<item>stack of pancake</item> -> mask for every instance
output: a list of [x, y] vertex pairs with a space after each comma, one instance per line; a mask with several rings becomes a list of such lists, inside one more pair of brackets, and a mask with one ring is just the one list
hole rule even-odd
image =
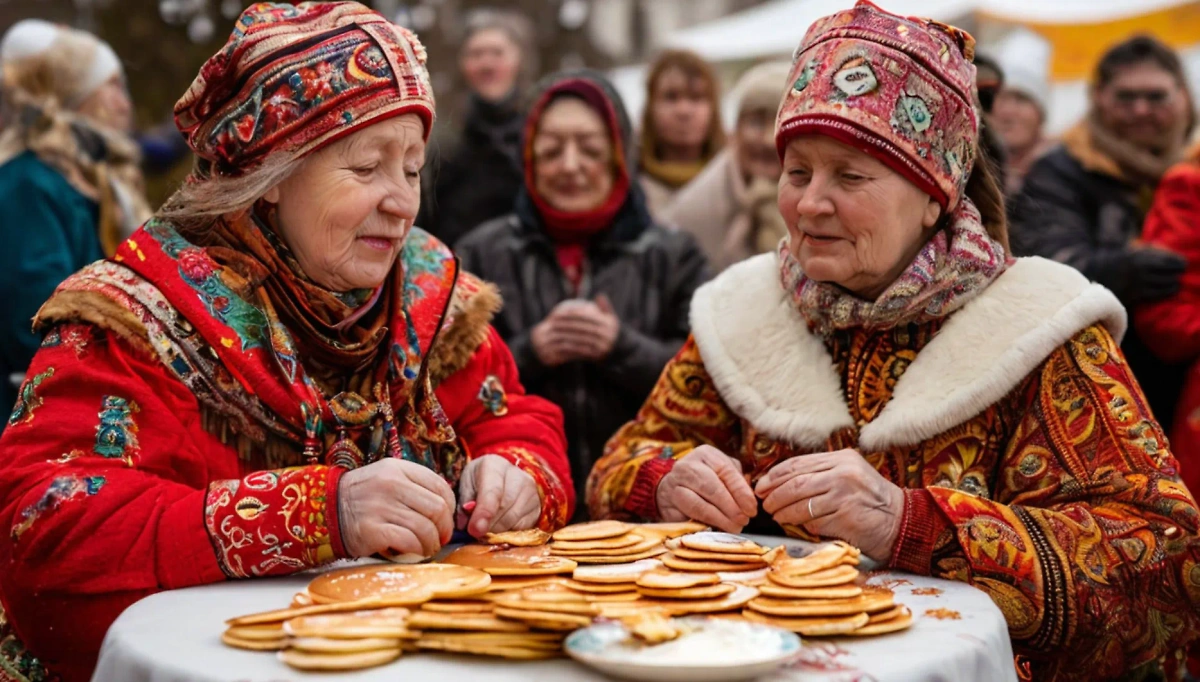
[[761, 595], [748, 603], [742, 614], [746, 620], [780, 627], [807, 636], [856, 635], [878, 635], [906, 629], [912, 622], [911, 612], [904, 606], [895, 604], [890, 589], [859, 585], [859, 549], [838, 541], [801, 558], [780, 557], [774, 560], [767, 574], [768, 582], [760, 587]]
[[560, 656], [564, 636], [599, 617], [623, 620], [635, 633], [649, 632], [658, 642], [671, 636], [670, 617], [709, 614], [770, 624], [810, 636], [879, 634], [907, 628], [913, 618], [906, 608], [894, 604], [890, 590], [860, 586], [857, 549], [839, 542], [800, 558], [790, 558], [782, 547], [771, 550], [741, 536], [709, 532], [698, 524], [630, 524], [606, 521], [570, 526], [550, 536], [537, 530], [488, 535], [489, 544], [467, 545], [452, 552], [439, 563], [416, 565], [379, 564], [330, 572], [315, 578], [287, 609], [233, 619], [222, 641], [243, 649], [277, 651], [284, 663], [305, 670], [350, 670], [387, 663], [407, 652], [423, 650], [476, 654], [528, 660]]

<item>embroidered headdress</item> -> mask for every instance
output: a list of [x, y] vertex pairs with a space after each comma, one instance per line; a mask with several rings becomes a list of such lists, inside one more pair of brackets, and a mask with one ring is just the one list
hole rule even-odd
[[974, 103], [974, 39], [962, 30], [933, 21], [892, 15], [866, 0], [860, 0], [853, 9], [830, 15], [813, 23], [794, 55], [789, 89], [782, 102], [776, 121], [776, 142], [781, 158], [788, 142], [797, 135], [819, 132], [877, 157], [940, 202], [947, 213], [954, 211], [963, 195], [976, 153], [979, 121]]
[[423, 119], [427, 139], [436, 112], [422, 45], [413, 33], [390, 22], [381, 15], [356, 2], [307, 2], [297, 5], [263, 2], [251, 6], [241, 15], [226, 45], [204, 64], [191, 86], [175, 107], [175, 121], [201, 162], [200, 173], [236, 177], [258, 167], [267, 156], [279, 152], [302, 155], [362, 127], [404, 113], [415, 113]]

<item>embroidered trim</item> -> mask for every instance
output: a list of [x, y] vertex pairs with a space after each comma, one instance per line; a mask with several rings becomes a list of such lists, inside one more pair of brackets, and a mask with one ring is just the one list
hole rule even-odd
[[27, 424], [33, 422], [35, 410], [43, 404], [43, 398], [37, 395], [36, 391], [45, 380], [53, 376], [55, 370], [52, 366], [44, 371], [26, 380], [21, 388], [13, 411], [8, 421], [9, 427], [21, 424]]

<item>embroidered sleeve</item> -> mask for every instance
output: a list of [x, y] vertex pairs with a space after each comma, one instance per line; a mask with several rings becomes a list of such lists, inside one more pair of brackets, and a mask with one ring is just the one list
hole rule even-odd
[[[1200, 518], [1193, 498], [1179, 481], [1177, 464], [1114, 340], [1103, 328], [1091, 326], [1050, 356], [1038, 375], [1010, 398], [1024, 402], [999, 470], [992, 500], [949, 489], [932, 487], [910, 496], [900, 559], [906, 568], [947, 578], [966, 580], [988, 592], [1006, 616], [1016, 652], [1031, 659], [1038, 677], [1061, 679], [1105, 679], [1159, 658], [1200, 633]], [[1070, 669], [1051, 669], [1065, 661]]]
[[623, 427], [607, 444], [604, 455], [595, 465], [587, 483], [588, 507], [593, 518], [612, 518], [636, 520], [657, 520], [658, 511], [655, 499], [658, 483], [671, 469], [675, 461], [700, 445], [707, 444], [729, 453], [739, 451], [740, 429], [738, 420], [721, 399], [706, 370], [695, 342], [690, 338], [667, 365], [635, 420]]
[[[9, 617], [33, 651], [98, 651], [108, 625], [131, 603], [154, 592], [222, 581], [226, 577], [290, 572], [328, 560], [337, 554], [336, 523], [331, 522], [337, 474], [320, 467], [254, 474], [244, 479], [238, 454], [202, 429], [195, 397], [165, 369], [159, 360], [92, 326], [68, 324], [51, 329], [31, 367], [20, 400], [0, 440], [0, 509], [7, 524], [0, 538], [0, 590]], [[45, 595], [53, 593], [56, 607], [46, 608]]]
[[542, 511], [538, 524], [543, 530], [552, 531], [566, 524], [572, 515], [575, 501], [568, 461], [561, 412], [556, 406], [541, 398], [525, 394], [511, 355], [496, 331], [489, 326], [486, 337], [463, 367], [446, 378], [437, 388], [437, 394], [469, 456], [499, 455], [530, 474], [537, 484], [542, 503]]
[[343, 469], [337, 467], [308, 466], [271, 471], [256, 472], [242, 479], [216, 481], [209, 486], [204, 513], [206, 527], [212, 539], [222, 571], [231, 578], [240, 578], [285, 575], [324, 564], [346, 556], [337, 525], [337, 485]]

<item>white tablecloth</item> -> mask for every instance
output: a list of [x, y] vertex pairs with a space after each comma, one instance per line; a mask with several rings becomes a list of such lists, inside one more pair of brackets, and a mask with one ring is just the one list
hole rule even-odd
[[[93, 680], [99, 682], [279, 682], [284, 680], [341, 679], [369, 682], [457, 682], [591, 681], [607, 679], [568, 659], [536, 662], [515, 662], [468, 656], [412, 654], [381, 668], [339, 675], [303, 673], [284, 666], [272, 653], [247, 652], [226, 647], [219, 641], [226, 618], [284, 607], [311, 579], [311, 574], [287, 578], [232, 582], [161, 593], [144, 599], [126, 610], [108, 631]], [[960, 681], [1009, 682], [1016, 680], [1010, 641], [1002, 614], [984, 593], [964, 584], [885, 572], [871, 579], [871, 584], [886, 584], [894, 589], [897, 602], [907, 605], [914, 613], [915, 624], [904, 632], [869, 638], [805, 638], [803, 650], [796, 662], [768, 679], [772, 682]], [[758, 538], [766, 544], [779, 539]]]

